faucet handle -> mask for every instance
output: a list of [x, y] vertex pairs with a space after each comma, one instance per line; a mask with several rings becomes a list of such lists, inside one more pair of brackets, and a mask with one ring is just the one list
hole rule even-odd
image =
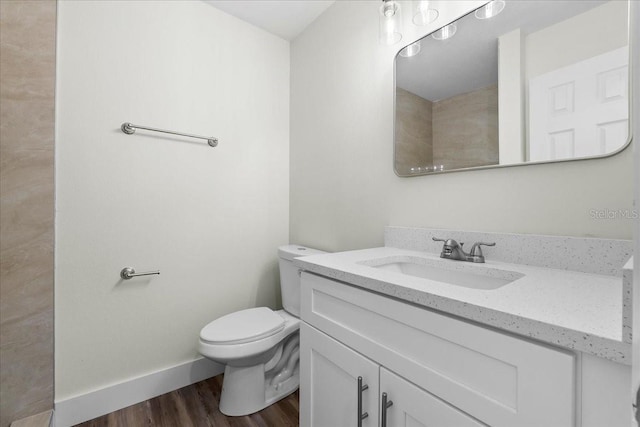
[[494, 246], [497, 244], [494, 242], [490, 243], [480, 242], [476, 242], [472, 247], [471, 251], [470, 252], [470, 256], [475, 257], [479, 260], [477, 261], [473, 261], [476, 262], [484, 262], [484, 257], [482, 253], [481, 246]]
[[459, 245], [461, 248], [464, 244], [464, 242], [459, 242], [459, 243], [452, 239], [441, 239], [436, 237], [432, 237], [432, 240], [435, 241], [440, 242], [444, 242], [446, 246], [447, 245], [454, 246]]

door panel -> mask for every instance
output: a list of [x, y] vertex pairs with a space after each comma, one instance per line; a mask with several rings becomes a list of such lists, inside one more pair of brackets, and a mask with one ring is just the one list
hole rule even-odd
[[370, 415], [362, 421], [362, 427], [378, 427], [378, 365], [321, 332], [304, 323], [300, 327], [301, 343], [300, 423], [302, 427], [344, 427], [357, 426], [358, 377], [361, 376], [369, 389], [362, 391], [363, 411]]
[[477, 420], [404, 379], [382, 367], [380, 367], [380, 393], [385, 392], [393, 403], [387, 410], [387, 426], [392, 427], [486, 427], [487, 425]]
[[600, 155], [615, 152], [625, 144], [628, 138], [628, 47], [623, 47], [533, 78], [529, 81], [529, 159], [533, 161], [541, 161]]

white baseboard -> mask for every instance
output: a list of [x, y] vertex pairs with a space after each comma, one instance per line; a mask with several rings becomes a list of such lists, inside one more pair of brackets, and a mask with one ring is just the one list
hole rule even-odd
[[224, 372], [224, 366], [203, 357], [177, 366], [136, 378], [82, 395], [55, 402], [55, 427], [68, 427], [112, 412], [169, 392], [220, 374]]

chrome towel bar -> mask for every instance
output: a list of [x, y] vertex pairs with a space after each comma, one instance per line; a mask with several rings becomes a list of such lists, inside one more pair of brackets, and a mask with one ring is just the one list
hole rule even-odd
[[218, 139], [214, 137], [208, 137], [166, 130], [132, 124], [132, 123], [125, 122], [121, 126], [121, 130], [126, 134], [130, 135], [135, 133], [136, 129], [140, 129], [157, 132], [189, 137], [191, 138], [202, 139], [207, 140], [208, 145], [212, 147], [216, 147], [218, 143]]
[[161, 271], [152, 271], [148, 272], [136, 273], [135, 269], [134, 269], [130, 267], [126, 267], [122, 269], [120, 273], [120, 277], [125, 280], [128, 280], [134, 277], [140, 276], [155, 275], [159, 275]]

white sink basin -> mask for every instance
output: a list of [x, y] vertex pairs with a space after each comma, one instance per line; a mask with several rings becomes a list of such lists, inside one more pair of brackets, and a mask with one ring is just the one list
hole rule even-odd
[[404, 256], [398, 256], [365, 261], [361, 263], [368, 266], [401, 274], [469, 288], [489, 290], [499, 288], [524, 276], [523, 274], [511, 271], [478, 265], [471, 265], [458, 261], [434, 259]]

